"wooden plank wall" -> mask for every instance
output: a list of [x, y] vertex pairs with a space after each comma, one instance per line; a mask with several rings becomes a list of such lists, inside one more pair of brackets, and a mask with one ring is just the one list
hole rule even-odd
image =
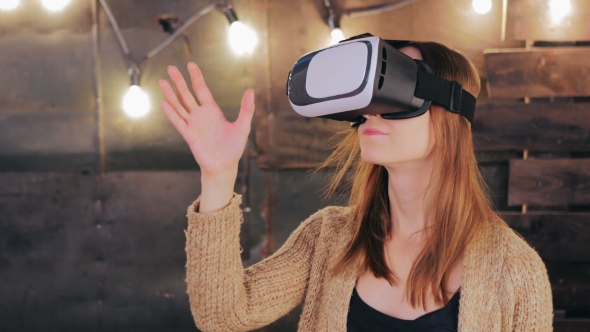
[[196, 331], [188, 304], [185, 277], [186, 254], [184, 250], [187, 208], [200, 191], [199, 172], [190, 171], [144, 172], [114, 172], [105, 174], [99, 179], [93, 174], [79, 174], [71, 172], [0, 172], [0, 179], [0, 294], [0, 331], [127, 331], [131, 330], [152, 331]]
[[529, 49], [517, 49], [495, 50], [486, 51], [485, 56], [488, 81], [488, 90], [490, 97], [495, 98], [550, 97], [577, 96], [585, 96], [590, 95], [590, 81], [588, 77], [590, 73], [590, 47], [536, 47]]
[[[475, 122], [474, 129], [476, 146], [483, 149], [522, 150], [524, 158], [509, 160], [507, 206], [522, 206], [522, 212], [505, 212], [501, 214], [514, 229], [522, 234], [539, 253], [546, 263], [552, 285], [555, 314], [554, 331], [590, 331], [590, 304], [588, 300], [590, 293], [590, 252], [588, 244], [590, 237], [590, 120], [590, 105], [586, 97], [590, 95], [590, 85], [587, 77], [590, 72], [590, 49], [557, 33], [548, 33], [545, 28], [525, 21], [512, 32], [527, 37], [529, 47], [522, 49], [494, 49], [485, 51], [488, 94], [493, 99], [477, 109], [486, 120]], [[540, 37], [547, 33], [544, 40], [561, 40], [559, 43], [542, 42], [536, 43], [531, 39]], [[531, 1], [514, 1], [513, 6], [527, 7]], [[493, 98], [519, 100], [512, 103], [496, 102]], [[587, 5], [573, 1], [587, 11]]]
[[[222, 12], [216, 10], [200, 19], [185, 31], [186, 39], [192, 46], [190, 53], [183, 38], [174, 41], [160, 53], [142, 64], [141, 85], [150, 96], [151, 112], [142, 118], [130, 118], [121, 110], [121, 100], [129, 84], [127, 64], [103, 8], [98, 7], [98, 58], [94, 54], [93, 25], [93, 0], [70, 1], [62, 12], [49, 13], [39, 1], [22, 1], [15, 11], [0, 11], [0, 331], [196, 331], [189, 307], [185, 278], [186, 254], [184, 250], [187, 206], [198, 197], [200, 189], [198, 166], [188, 147], [158, 106], [162, 98], [157, 81], [166, 77], [167, 65], [177, 65], [186, 76], [186, 62], [193, 60], [199, 63], [217, 100], [231, 121], [236, 118], [243, 90], [252, 85], [251, 59], [236, 57], [229, 48], [226, 35], [229, 25]], [[137, 59], [168, 37], [156, 19], [161, 14], [178, 15], [183, 21], [207, 5], [207, 1], [168, 0], [120, 1], [107, 0], [128, 42], [133, 58]], [[251, 1], [232, 0], [241, 20], [249, 23]], [[245, 214], [241, 241], [244, 259], [250, 253], [248, 243], [249, 214]], [[242, 194], [243, 167], [235, 191]], [[262, 223], [252, 237], [259, 239], [264, 231]], [[101, 158], [107, 164], [103, 174], [99, 166]], [[252, 215], [259, 210], [253, 205]]]
[[[343, 17], [341, 24], [346, 36], [367, 32], [390, 38], [438, 41], [463, 51], [478, 66], [485, 87], [479, 97], [473, 128], [474, 143], [482, 172], [493, 192], [493, 198], [501, 216], [535, 248], [546, 263], [553, 290], [555, 317], [554, 331], [590, 331], [590, 248], [587, 244], [590, 239], [590, 162], [590, 103], [585, 102], [589, 96], [590, 50], [584, 40], [590, 40], [590, 30], [585, 22], [590, 6], [586, 0], [571, 0], [572, 12], [564, 17], [561, 24], [556, 21], [548, 24], [548, 4], [539, 5], [538, 0], [512, 0], [508, 2], [506, 40], [501, 39], [501, 6], [495, 3], [489, 15], [477, 16], [470, 10], [471, 1], [423, 0], [391, 12], [358, 18]], [[270, 2], [264, 23], [268, 36], [268, 62], [257, 64], [269, 76], [256, 78], [257, 89], [263, 91], [257, 101], [264, 111], [258, 113], [256, 134], [258, 166], [273, 174], [280, 174], [313, 168], [330, 153], [328, 140], [335, 132], [348, 128], [346, 123], [300, 117], [292, 111], [284, 93], [286, 73], [299, 56], [326, 45], [329, 37], [321, 5], [311, 2]], [[382, 1], [350, 1], [337, 2], [339, 9], [375, 5]], [[291, 12], [291, 17], [280, 16], [279, 12]], [[281, 191], [270, 180], [270, 188]], [[283, 38], [287, 32], [292, 38]]]

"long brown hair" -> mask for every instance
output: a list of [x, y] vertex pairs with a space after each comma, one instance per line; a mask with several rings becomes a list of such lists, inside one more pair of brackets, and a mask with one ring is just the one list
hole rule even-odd
[[[425, 203], [426, 226], [425, 231], [425, 245], [417, 257], [409, 273], [405, 295], [412, 307], [422, 306], [426, 311], [426, 298], [430, 289], [436, 303], [441, 306], [449, 300], [446, 288], [451, 266], [464, 254], [466, 246], [484, 222], [503, 222], [496, 214], [488, 197], [488, 189], [478, 169], [472, 141], [471, 125], [468, 120], [441, 107], [433, 104], [430, 108], [436, 143], [432, 172]], [[384, 256], [385, 244], [391, 233], [390, 204], [388, 196], [388, 172], [383, 166], [367, 163], [360, 159], [360, 148], [356, 127], [338, 134], [340, 140], [331, 156], [315, 171], [333, 167], [335, 171], [326, 192], [330, 196], [343, 183], [347, 186], [351, 209], [350, 220], [353, 237], [330, 272], [336, 274], [353, 267], [354, 262], [360, 262], [360, 267], [365, 271], [369, 270], [377, 277], [385, 278], [391, 285], [397, 285], [399, 279], [389, 267]], [[460, 53], [440, 44], [431, 42], [412, 42], [411, 46], [416, 47], [421, 53], [424, 61], [431, 66], [435, 74], [448, 80], [460, 82], [464, 89], [477, 96], [480, 90], [480, 81], [478, 73], [472, 63]]]

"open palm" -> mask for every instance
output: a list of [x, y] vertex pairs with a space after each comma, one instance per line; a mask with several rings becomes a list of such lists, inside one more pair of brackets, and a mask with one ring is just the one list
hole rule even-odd
[[177, 91], [165, 80], [160, 80], [160, 86], [167, 100], [161, 102], [161, 106], [168, 118], [182, 136], [189, 146], [203, 174], [213, 176], [236, 169], [245, 147], [251, 126], [251, 122], [254, 111], [254, 91], [250, 89], [245, 92], [242, 99], [240, 112], [237, 120], [232, 123], [228, 121], [214, 99], [206, 84], [201, 71], [195, 63], [191, 62], [187, 66], [191, 78], [192, 86], [199, 103], [195, 100], [179, 70], [174, 66], [168, 67], [168, 73]]

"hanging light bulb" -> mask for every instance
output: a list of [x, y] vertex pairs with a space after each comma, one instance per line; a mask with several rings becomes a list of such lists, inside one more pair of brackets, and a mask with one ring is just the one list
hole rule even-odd
[[330, 15], [328, 21], [331, 31], [331, 40], [330, 45], [334, 45], [345, 39], [343, 32], [340, 27], [339, 22], [335, 19], [334, 15]]
[[70, 3], [70, 0], [41, 0], [44, 7], [48, 10], [53, 12], [62, 10], [64, 8]]
[[337, 28], [331, 31], [331, 40], [330, 45], [334, 45], [345, 39], [343, 32], [340, 28]]
[[568, 15], [571, 10], [571, 5], [570, 0], [551, 0], [549, 4], [553, 20], [557, 22], [558, 21], [562, 20], [564, 17]]
[[139, 83], [139, 68], [135, 64], [129, 69], [129, 73], [131, 80], [131, 84], [127, 92], [124, 96], [123, 101], [123, 109], [125, 113], [132, 117], [140, 117], [148, 113], [150, 109], [150, 104], [148, 95], [140, 88]]
[[236, 21], [230, 25], [229, 41], [232, 48], [236, 53], [240, 55], [245, 54], [252, 54], [253, 51], [258, 42], [257, 34], [251, 29], [240, 21]]
[[251, 54], [258, 43], [258, 39], [256, 33], [250, 28], [238, 20], [237, 16], [232, 6], [223, 6], [222, 10], [230, 22], [229, 37], [229, 43], [234, 52], [239, 55], [247, 54]]
[[492, 6], [492, 1], [490, 0], [473, 0], [472, 2], [472, 6], [475, 12], [482, 15], [487, 13], [491, 10]]
[[20, 0], [0, 0], [0, 9], [3, 10], [7, 11], [12, 10], [18, 7]]

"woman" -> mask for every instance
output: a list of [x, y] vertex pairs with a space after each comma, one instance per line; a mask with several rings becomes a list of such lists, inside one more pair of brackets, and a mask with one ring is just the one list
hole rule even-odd
[[[347, 207], [327, 207], [312, 215], [299, 226], [275, 254], [244, 270], [240, 258], [239, 233], [242, 216], [239, 208], [241, 197], [233, 193], [239, 161], [246, 143], [254, 110], [254, 93], [249, 89], [243, 96], [240, 114], [235, 123], [229, 123], [215, 102], [196, 63], [189, 63], [188, 68], [198, 105], [177, 68], [170, 67], [168, 72], [177, 92], [163, 79], [160, 84], [166, 98], [161, 104], [165, 113], [189, 145], [202, 171], [202, 194], [188, 209], [187, 252], [187, 280], [191, 309], [197, 326], [204, 331], [245, 331], [268, 325], [303, 302], [298, 331], [552, 331], [552, 295], [546, 269], [538, 254], [494, 212], [487, 198], [474, 155], [470, 123], [463, 117], [434, 104], [422, 116], [401, 120], [387, 120], [378, 115], [364, 115], [366, 121], [356, 128], [351, 128], [322, 168], [336, 167], [331, 188], [332, 193], [351, 167], [355, 172], [350, 181], [350, 201]], [[480, 89], [478, 73], [466, 58], [441, 44], [414, 42], [399, 50], [412, 58], [424, 60], [440, 77], [458, 82], [475, 97]]]

